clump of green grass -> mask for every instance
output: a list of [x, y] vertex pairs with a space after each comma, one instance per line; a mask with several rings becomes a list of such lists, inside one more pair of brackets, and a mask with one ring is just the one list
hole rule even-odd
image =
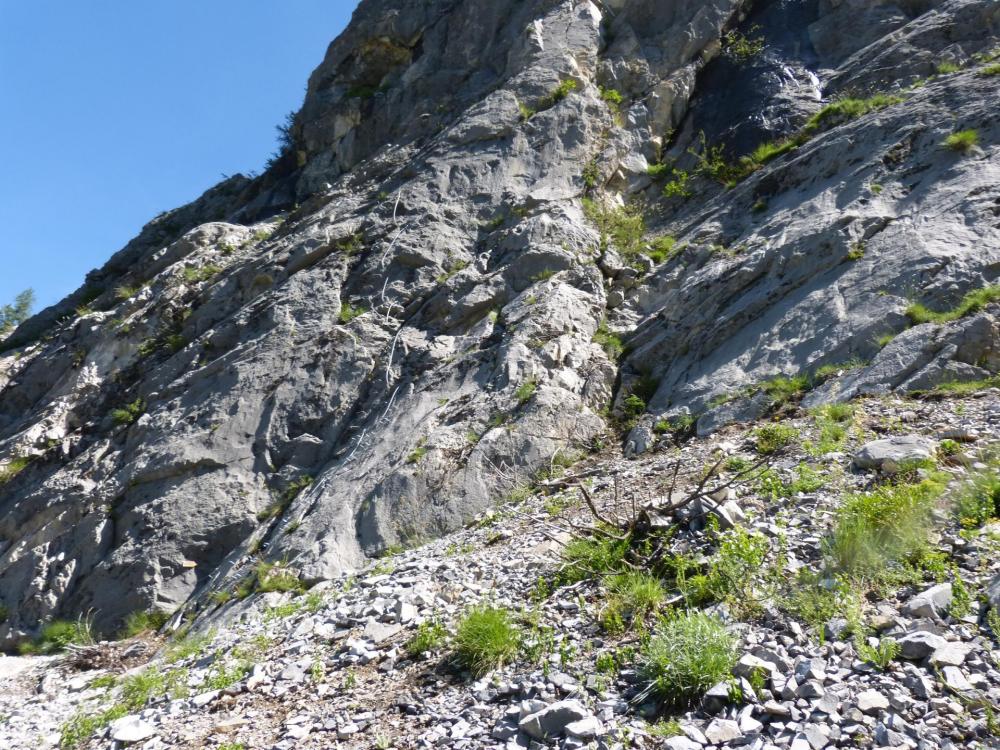
[[690, 705], [716, 684], [730, 677], [738, 655], [736, 639], [717, 618], [698, 612], [686, 612], [667, 619], [659, 626], [644, 651], [641, 673], [650, 682], [649, 691], [667, 703], [679, 706]]
[[552, 91], [538, 102], [536, 109], [540, 111], [551, 108], [568, 97], [571, 92], [575, 91], [578, 87], [577, 81], [571, 79], [565, 79], [560, 82]]
[[284, 566], [265, 562], [261, 562], [255, 568], [254, 575], [256, 582], [256, 590], [261, 593], [278, 592], [302, 593], [305, 589], [305, 585], [295, 572]]
[[145, 411], [146, 407], [145, 401], [141, 398], [137, 399], [121, 408], [116, 409], [112, 411], [112, 418], [116, 425], [121, 426], [127, 426], [132, 424], [140, 418]]
[[620, 337], [613, 333], [608, 327], [606, 320], [602, 320], [592, 339], [592, 341], [600, 346], [611, 360], [616, 361], [621, 357], [624, 352], [624, 345]]
[[656, 577], [640, 571], [629, 571], [612, 577], [606, 582], [609, 595], [607, 603], [601, 615], [601, 623], [607, 632], [616, 633], [623, 632], [629, 624], [641, 626], [647, 616], [655, 612], [666, 597], [662, 582]]
[[1000, 64], [993, 64], [983, 68], [979, 71], [978, 75], [983, 76], [995, 76], [1000, 75]]
[[453, 647], [456, 661], [477, 676], [481, 676], [510, 662], [517, 656], [521, 645], [521, 633], [508, 610], [491, 607], [487, 605], [480, 605], [467, 610], [457, 624]]
[[606, 206], [590, 198], [584, 198], [583, 203], [584, 213], [596, 226], [601, 237], [601, 245], [602, 251], [612, 244], [626, 262], [631, 262], [644, 251], [643, 238], [646, 230], [645, 221], [641, 213], [635, 209]]
[[18, 649], [21, 654], [50, 654], [62, 651], [69, 645], [89, 645], [95, 642], [94, 634], [91, 620], [85, 617], [81, 617], [74, 621], [57, 620], [49, 623], [44, 626], [39, 636], [33, 641], [20, 644]]
[[419, 624], [417, 632], [406, 643], [404, 647], [406, 652], [410, 658], [417, 658], [422, 657], [426, 654], [443, 648], [447, 641], [448, 634], [446, 628], [436, 620], [429, 620]]
[[244, 661], [238, 661], [234, 663], [221, 663], [214, 667], [201, 687], [209, 690], [224, 690], [244, 680], [251, 673], [251, 663]]
[[962, 66], [952, 61], [945, 60], [937, 63], [935, 70], [938, 75], [946, 75], [955, 73], [962, 70]]
[[955, 497], [955, 513], [961, 525], [966, 528], [978, 528], [994, 518], [1000, 517], [1000, 475], [996, 460], [991, 460], [987, 469], [975, 473], [971, 479], [963, 484], [958, 490]]
[[537, 389], [537, 381], [533, 378], [529, 378], [518, 387], [515, 392], [515, 398], [519, 405], [523, 405], [530, 401], [534, 395]]
[[942, 144], [945, 148], [962, 153], [967, 153], [979, 144], [979, 135], [977, 130], [973, 129], [965, 129], [956, 132], [946, 137]]
[[623, 96], [618, 90], [602, 87], [600, 89], [600, 98], [604, 101], [612, 108], [617, 111], [623, 101]]
[[771, 455], [786, 447], [800, 437], [800, 431], [788, 425], [775, 423], [761, 426], [754, 433], [758, 452], [764, 455]]
[[913, 484], [884, 485], [868, 492], [848, 496], [836, 513], [834, 529], [824, 545], [824, 552], [834, 567], [855, 580], [882, 581], [891, 576], [894, 569], [906, 564], [915, 565], [929, 552], [929, 539], [933, 524], [932, 513], [936, 502], [943, 490], [944, 483], [939, 476]]
[[165, 656], [168, 663], [173, 663], [203, 654], [212, 642], [215, 636], [214, 631], [200, 634], [186, 633], [167, 648]]
[[832, 404], [821, 407], [811, 412], [819, 432], [818, 440], [805, 445], [807, 452], [814, 456], [821, 456], [826, 454], [843, 450], [848, 436], [850, 424], [853, 420], [855, 409], [852, 404]]
[[342, 304], [338, 319], [341, 325], [346, 325], [355, 319], [365, 314], [368, 311], [362, 306], [355, 306], [346, 301], [345, 300]]
[[880, 110], [904, 101], [904, 97], [893, 95], [877, 94], [864, 99], [854, 98], [846, 98], [835, 101], [828, 104], [810, 118], [804, 127], [804, 132], [811, 134], [825, 130], [861, 117], [871, 112]]
[[855, 645], [858, 655], [861, 659], [874, 665], [881, 671], [885, 671], [891, 662], [895, 661], [899, 656], [901, 648], [893, 638], [882, 638], [875, 647], [860, 639]]
[[130, 638], [145, 633], [156, 632], [166, 623], [169, 618], [169, 614], [161, 611], [152, 610], [154, 611], [139, 611], [129, 614], [126, 618], [123, 630], [122, 629], [121, 638]]
[[929, 309], [920, 303], [912, 303], [904, 312], [913, 324], [932, 323], [944, 324], [978, 312], [991, 303], [1000, 301], [1000, 285], [993, 285], [971, 291], [964, 296], [957, 306], [949, 310], [938, 312]]
[[184, 269], [183, 276], [186, 282], [194, 284], [201, 283], [210, 279], [222, 271], [220, 266], [213, 264], [208, 264], [199, 268], [193, 268], [189, 267]]
[[117, 704], [98, 713], [91, 714], [79, 711], [63, 724], [60, 729], [59, 750], [75, 750], [92, 737], [100, 730], [108, 726], [114, 721], [128, 715], [129, 711], [127, 707], [121, 704]]
[[792, 377], [779, 376], [760, 384], [759, 389], [768, 395], [773, 405], [781, 405], [801, 397], [809, 388], [811, 384], [809, 375], [797, 375]]
[[676, 238], [666, 235], [653, 239], [647, 252], [650, 258], [657, 264], [661, 264], [671, 259], [677, 255], [683, 250], [683, 246], [678, 244]]
[[34, 459], [32, 456], [13, 456], [4, 466], [0, 467], [0, 486], [5, 485], [27, 468]]
[[625, 560], [631, 546], [628, 539], [620, 540], [599, 536], [597, 537], [575, 537], [566, 544], [562, 553], [564, 565], [559, 575], [560, 584], [569, 584], [611, 573], [624, 572], [627, 568]]
[[1000, 375], [996, 375], [982, 380], [961, 382], [957, 381], [943, 382], [934, 387], [934, 392], [951, 394], [952, 395], [965, 395], [977, 392], [991, 388], [1000, 388]]

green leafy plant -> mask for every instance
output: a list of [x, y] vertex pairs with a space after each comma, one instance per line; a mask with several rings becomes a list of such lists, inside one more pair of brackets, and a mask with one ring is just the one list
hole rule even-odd
[[883, 638], [878, 641], [878, 644], [874, 646], [861, 639], [855, 644], [858, 655], [861, 659], [874, 665], [881, 671], [885, 671], [891, 663], [897, 659], [901, 650], [900, 646], [893, 638]]
[[12, 480], [27, 468], [34, 459], [32, 456], [14, 456], [4, 465], [0, 467], [0, 488]]
[[436, 620], [427, 620], [420, 624], [416, 633], [406, 643], [404, 647], [410, 658], [418, 658], [444, 647], [447, 641], [448, 634], [446, 628]]
[[91, 618], [82, 616], [74, 621], [57, 620], [46, 624], [37, 638], [33, 641], [20, 644], [18, 649], [21, 654], [50, 654], [62, 651], [69, 645], [92, 645], [95, 641]]
[[467, 610], [457, 623], [453, 645], [454, 655], [457, 662], [477, 676], [481, 676], [513, 660], [519, 652], [521, 643], [521, 633], [508, 611], [486, 605], [479, 605]]
[[776, 453], [789, 445], [799, 438], [800, 434], [797, 428], [777, 423], [763, 425], [754, 431], [758, 452], [764, 455], [770, 455]]
[[362, 306], [355, 306], [346, 301], [343, 301], [338, 318], [339, 322], [343, 325], [346, 325], [355, 319], [365, 314], [368, 311]]
[[537, 389], [537, 382], [534, 378], [530, 378], [521, 384], [515, 391], [515, 398], [519, 405], [523, 405], [532, 399]]
[[965, 129], [956, 132], [946, 137], [942, 144], [946, 148], [950, 150], [962, 153], [967, 153], [979, 144], [979, 133], [974, 129]]
[[644, 217], [638, 210], [625, 207], [620, 208], [605, 205], [586, 197], [583, 201], [584, 214], [597, 226], [601, 239], [601, 250], [612, 245], [626, 262], [631, 262], [644, 251], [643, 239], [646, 229]]
[[993, 285], [968, 292], [954, 308], [940, 312], [932, 311], [920, 303], [912, 303], [904, 312], [913, 324], [932, 323], [942, 324], [954, 321], [978, 312], [991, 303], [1000, 301], [1000, 285]]
[[222, 271], [220, 266], [213, 264], [207, 264], [199, 268], [188, 267], [183, 270], [183, 277], [186, 282], [194, 284], [201, 283], [210, 279]]
[[699, 612], [684, 612], [669, 618], [662, 622], [645, 648], [640, 669], [642, 676], [650, 682], [649, 691], [666, 703], [679, 706], [688, 705], [698, 699], [711, 687], [729, 677], [737, 659], [737, 640], [718, 619]]
[[654, 576], [638, 571], [631, 571], [610, 577], [606, 585], [610, 595], [601, 616], [601, 623], [608, 632], [623, 632], [627, 624], [642, 625], [646, 617], [656, 611], [665, 598], [665, 592], [661, 581]]
[[145, 411], [146, 407], [145, 401], [141, 398], [137, 398], [136, 400], [121, 408], [116, 409], [112, 411], [112, 418], [116, 425], [121, 426], [127, 426], [132, 424], [140, 418]]
[[736, 30], [730, 31], [723, 36], [723, 53], [737, 62], [747, 62], [760, 54], [765, 46], [764, 37], [756, 34], [760, 31], [760, 26], [755, 24], [749, 28], [746, 34]]
[[602, 319], [592, 339], [594, 343], [598, 345], [604, 350], [608, 357], [614, 361], [618, 360], [624, 352], [624, 346], [621, 338], [612, 332], [608, 328], [606, 320]]
[[428, 450], [426, 446], [426, 438], [421, 438], [412, 452], [408, 456], [406, 460], [406, 464], [416, 464], [420, 462], [427, 453]]

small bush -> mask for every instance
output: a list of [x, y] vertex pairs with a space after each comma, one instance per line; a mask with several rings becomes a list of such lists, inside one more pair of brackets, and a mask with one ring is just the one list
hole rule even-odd
[[278, 592], [287, 592], [300, 593], [305, 590], [305, 585], [294, 571], [279, 565], [261, 562], [257, 566], [254, 574], [257, 583], [256, 590], [261, 593]]
[[131, 613], [127, 616], [123, 630], [121, 634], [121, 638], [130, 638], [145, 633], [158, 631], [169, 619], [169, 614], [159, 611], [140, 611]]
[[689, 185], [690, 179], [690, 175], [687, 171], [671, 168], [671, 180], [666, 183], [661, 191], [664, 198], [689, 198], [694, 194]]
[[0, 487], [8, 483], [28, 467], [34, 459], [32, 456], [15, 456], [8, 461], [4, 466], [0, 467]]
[[183, 272], [183, 277], [186, 282], [194, 284], [201, 283], [210, 279], [222, 271], [220, 266], [212, 264], [208, 264], [200, 268], [185, 268]]
[[665, 592], [662, 584], [658, 578], [642, 572], [632, 571], [616, 575], [608, 580], [607, 585], [610, 595], [600, 620], [608, 632], [621, 632], [628, 623], [641, 624], [648, 615], [656, 611], [665, 598]]
[[1000, 516], [1000, 474], [992, 467], [976, 473], [971, 480], [963, 484], [957, 492], [955, 499], [955, 513], [961, 525], [966, 528], [979, 528], [989, 521]]
[[957, 152], [966, 153], [978, 145], [979, 139], [978, 132], [974, 129], [965, 129], [954, 133], [948, 136], [942, 143], [944, 147]]
[[416, 634], [407, 641], [404, 647], [409, 657], [414, 658], [421, 657], [430, 652], [441, 649], [447, 641], [447, 631], [445, 627], [434, 619], [420, 623]]
[[426, 454], [428, 449], [427, 449], [425, 444], [426, 440], [422, 437], [416, 446], [406, 459], [406, 464], [415, 464], [420, 462]]
[[618, 90], [601, 87], [600, 92], [601, 99], [614, 109], [617, 110], [623, 102], [623, 96]]
[[624, 352], [624, 346], [619, 336], [609, 330], [606, 320], [602, 320], [592, 339], [593, 342], [602, 348], [610, 359], [616, 361], [621, 357]]
[[477, 676], [481, 676], [512, 661], [520, 650], [521, 637], [519, 629], [514, 623], [508, 611], [484, 605], [470, 608], [458, 622], [453, 643], [455, 658], [459, 664]]
[[562, 554], [565, 563], [559, 577], [560, 584], [568, 584], [626, 570], [625, 559], [630, 547], [629, 540], [614, 540], [602, 537], [575, 537], [566, 544]]
[[850, 495], [836, 513], [834, 530], [824, 545], [825, 553], [836, 569], [856, 580], [882, 581], [892, 576], [893, 569], [905, 564], [916, 564], [929, 550], [929, 536], [933, 525], [932, 510], [943, 489], [943, 485], [936, 476], [916, 484], [886, 485], [866, 493]]
[[760, 384], [759, 388], [769, 396], [772, 405], [779, 406], [799, 398], [810, 388], [810, 378], [806, 375], [798, 375], [791, 378], [780, 376]]
[[121, 408], [112, 411], [112, 418], [116, 425], [121, 426], [127, 426], [132, 424], [139, 419], [145, 411], [146, 407], [145, 401], [141, 398], [137, 398], [135, 401]]
[[340, 312], [338, 317], [339, 321], [342, 325], [346, 325], [355, 319], [365, 314], [368, 311], [362, 306], [357, 306], [351, 305], [349, 302], [343, 301]]
[[666, 703], [681, 706], [691, 704], [702, 696], [707, 690], [730, 676], [737, 659], [737, 640], [719, 620], [700, 612], [688, 612], [672, 617], [661, 624], [645, 649], [641, 672], [645, 679], [650, 680], [650, 691]]
[[614, 247], [626, 262], [630, 262], [644, 251], [643, 238], [646, 230], [645, 221], [641, 213], [634, 209], [605, 206], [592, 199], [586, 198], [583, 201], [584, 214], [596, 225], [601, 237], [601, 250], [605, 249], [610, 245]]
[[971, 291], [966, 294], [956, 307], [946, 311], [938, 312], [930, 310], [922, 304], [918, 303], [911, 304], [904, 312], [913, 324], [932, 323], [944, 324], [978, 312], [991, 303], [1000, 301], [1000, 285], [994, 285]]
[[532, 399], [537, 389], [537, 384], [536, 379], [532, 378], [527, 380], [518, 387], [515, 392], [515, 397], [519, 405], [523, 405]]
[[768, 424], [760, 427], [754, 433], [758, 452], [764, 455], [770, 455], [776, 453], [789, 445], [799, 438], [800, 434], [798, 430], [790, 426], [779, 424]]
[[738, 63], [744, 63], [759, 55], [763, 51], [765, 44], [764, 37], [755, 35], [760, 31], [760, 25], [753, 25], [748, 30], [748, 35], [736, 30], [729, 31], [723, 38], [723, 53]]
[[904, 101], [904, 97], [880, 94], [865, 99], [847, 98], [835, 101], [825, 106], [808, 120], [803, 131], [810, 135], [859, 118], [871, 112], [886, 108]]
[[571, 92], [575, 91], [578, 87], [577, 81], [571, 79], [567, 79], [562, 81], [545, 97], [540, 100], [537, 106], [537, 110], [541, 111], [550, 108], [568, 97]]
[[60, 652], [70, 645], [89, 645], [95, 642], [91, 621], [87, 618], [81, 617], [74, 621], [54, 621], [44, 626], [38, 638], [30, 643], [23, 643], [18, 647], [21, 654], [50, 654]]
[[662, 236], [653, 240], [648, 251], [649, 256], [655, 263], [660, 264], [665, 262], [676, 256], [683, 250], [683, 246], [677, 244], [676, 238], [669, 236]]

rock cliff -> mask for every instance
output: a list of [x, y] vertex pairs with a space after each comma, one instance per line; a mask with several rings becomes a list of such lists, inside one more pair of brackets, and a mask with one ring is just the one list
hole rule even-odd
[[[1000, 323], [992, 292], [1000, 275], [1000, 81], [990, 60], [1000, 36], [1000, 5], [989, 0], [759, 0], [583, 0], [365, 0], [315, 72], [280, 153], [260, 177], [232, 177], [185, 207], [160, 215], [70, 297], [18, 327], [0, 353], [0, 564], [1, 644], [11, 646], [51, 619], [91, 612], [99, 628], [114, 630], [130, 612], [192, 607], [238, 582], [258, 558], [289, 563], [308, 582], [335, 578], [385, 551], [454, 530], [553, 464], [618, 439], [629, 456], [651, 450], [666, 430], [696, 422], [699, 433], [766, 414], [773, 379], [809, 376], [811, 404], [990, 378], [1000, 366]], [[919, 317], [917, 313], [958, 309], [969, 315]]]

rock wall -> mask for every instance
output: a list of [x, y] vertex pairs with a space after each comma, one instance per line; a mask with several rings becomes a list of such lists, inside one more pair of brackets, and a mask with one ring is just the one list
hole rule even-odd
[[[1000, 274], [998, 80], [979, 73], [972, 56], [997, 46], [1000, 10], [987, 0], [913, 3], [773, 2], [613, 0], [606, 1], [364, 0], [311, 79], [284, 152], [259, 179], [232, 178], [190, 205], [159, 217], [70, 298], [20, 327], [0, 354], [0, 599], [8, 614], [0, 639], [11, 644], [51, 618], [89, 612], [108, 630], [132, 610], [175, 609], [239, 579], [258, 556], [290, 562], [306, 580], [329, 578], [390, 547], [455, 529], [543, 469], [593, 445], [606, 432], [606, 414], [643, 379], [659, 384], [626, 444], [638, 452], [653, 445], [653, 424], [664, 416], [709, 412], [714, 398], [774, 376], [877, 354], [876, 338], [905, 329], [903, 310], [911, 297], [940, 308]], [[710, 135], [735, 160], [760, 142], [794, 134], [830, 97], [895, 90], [901, 102], [825, 131], [730, 188], [696, 176], [688, 200], [664, 199], [647, 168], [663, 159], [692, 170]], [[583, 196], [599, 203], [644, 205], [650, 236], [673, 234], [684, 250], [659, 264], [642, 254], [626, 263], [584, 215]], [[977, 128], [981, 145], [964, 155], [940, 147], [944, 137], [959, 128]], [[593, 339], [602, 323], [628, 343], [629, 353], [619, 364]], [[995, 313], [986, 311], [985, 353], [974, 374], [996, 370]], [[731, 52], [732, 32], [765, 41], [763, 51], [742, 60]], [[971, 66], [909, 89], [943, 60]], [[844, 34], [844, 16], [864, 19], [865, 34]]]

